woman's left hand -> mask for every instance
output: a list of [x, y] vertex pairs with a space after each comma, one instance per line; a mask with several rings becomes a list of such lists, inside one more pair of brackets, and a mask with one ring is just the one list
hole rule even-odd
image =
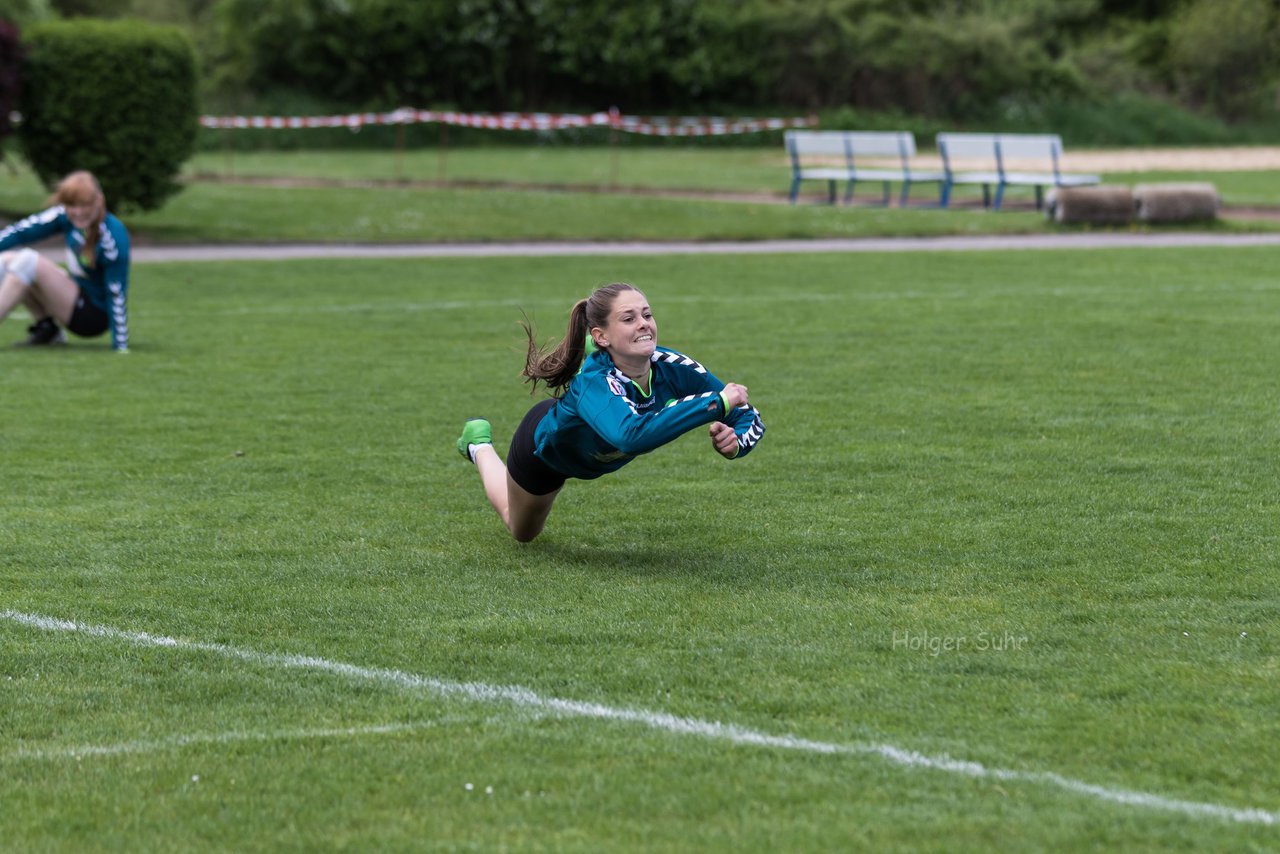
[[719, 453], [729, 459], [735, 458], [739, 450], [737, 437], [733, 428], [722, 422], [714, 422], [709, 425], [709, 432], [713, 447]]

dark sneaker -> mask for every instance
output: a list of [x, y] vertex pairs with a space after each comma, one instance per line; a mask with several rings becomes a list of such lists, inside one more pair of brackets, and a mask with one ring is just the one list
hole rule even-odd
[[64, 344], [66, 340], [65, 333], [52, 318], [46, 317], [28, 327], [28, 339], [16, 343], [16, 346], [47, 346]]
[[492, 444], [490, 423], [483, 419], [473, 419], [467, 421], [464, 425], [463, 431], [456, 444], [457, 449], [462, 456], [469, 461], [472, 461], [468, 450], [469, 445], [476, 444]]

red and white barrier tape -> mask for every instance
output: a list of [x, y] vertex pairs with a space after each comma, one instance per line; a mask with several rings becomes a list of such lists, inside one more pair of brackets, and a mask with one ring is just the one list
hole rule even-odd
[[356, 131], [367, 125], [396, 125], [430, 123], [498, 130], [553, 130], [569, 128], [604, 127], [641, 135], [682, 137], [728, 135], [791, 128], [816, 127], [816, 117], [801, 118], [651, 117], [629, 116], [613, 111], [588, 114], [518, 113], [461, 113], [402, 108], [391, 112], [319, 116], [202, 116], [200, 122], [205, 128], [286, 129], [332, 127], [344, 127]]

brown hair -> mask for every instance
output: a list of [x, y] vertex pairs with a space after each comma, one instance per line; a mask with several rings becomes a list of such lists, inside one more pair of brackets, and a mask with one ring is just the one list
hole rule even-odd
[[621, 292], [638, 290], [629, 284], [620, 282], [606, 285], [597, 289], [587, 298], [578, 301], [571, 309], [566, 337], [550, 350], [538, 347], [532, 324], [526, 319], [522, 324], [528, 338], [526, 364], [522, 373], [534, 390], [540, 380], [558, 397], [578, 373], [585, 357], [585, 340], [591, 328], [606, 326], [614, 302]]
[[106, 215], [105, 197], [98, 181], [91, 172], [82, 170], [70, 173], [61, 180], [49, 200], [49, 204], [80, 207], [92, 207], [96, 209], [93, 221], [85, 231], [85, 243], [84, 254], [91, 258], [96, 248], [99, 236], [99, 228]]

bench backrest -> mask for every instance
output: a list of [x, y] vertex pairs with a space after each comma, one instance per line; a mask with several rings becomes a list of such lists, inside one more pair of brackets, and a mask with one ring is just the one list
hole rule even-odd
[[1004, 134], [996, 136], [999, 146], [999, 153], [1002, 159], [1015, 159], [1022, 158], [1031, 159], [1052, 160], [1056, 162], [1062, 151], [1062, 145], [1060, 137], [1056, 135]]
[[945, 162], [950, 159], [977, 159], [992, 160], [995, 155], [996, 134], [960, 133], [939, 133], [936, 138], [939, 153]]
[[1056, 172], [1062, 149], [1061, 139], [1058, 135], [1046, 134], [991, 134], [969, 133], [940, 133], [937, 137], [937, 145], [945, 167], [950, 169], [950, 161], [954, 159], [982, 159], [1003, 170], [1007, 161], [1019, 159], [1049, 161]]
[[787, 131], [785, 135], [786, 148], [793, 158], [808, 155], [837, 155], [843, 158], [848, 154], [845, 133], [836, 131]]
[[914, 157], [916, 153], [914, 135], [909, 132], [870, 132], [847, 132], [850, 147], [855, 157], [898, 157], [905, 158]]
[[858, 132], [848, 131], [788, 131], [785, 135], [786, 145], [794, 164], [807, 155], [846, 157], [849, 162], [862, 157], [897, 157], [904, 161], [917, 153], [914, 136], [911, 132], [877, 131]]

